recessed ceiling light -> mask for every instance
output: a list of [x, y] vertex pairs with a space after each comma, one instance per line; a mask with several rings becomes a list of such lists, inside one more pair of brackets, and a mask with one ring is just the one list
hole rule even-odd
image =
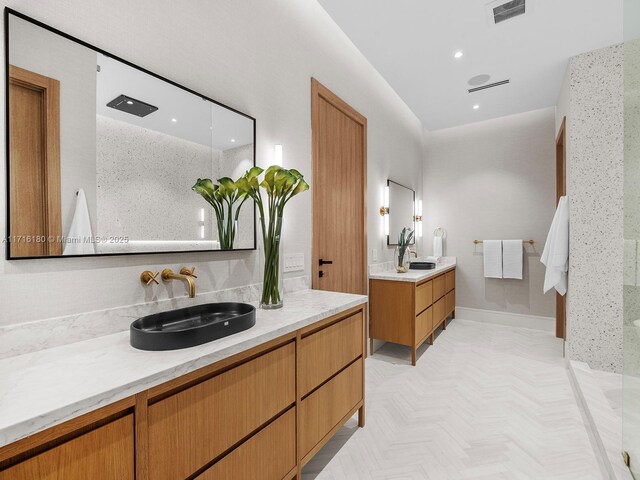
[[454, 58], [458, 59], [462, 57], [463, 56], [463, 52], [461, 51], [457, 51], [456, 53], [455, 51]]
[[481, 107], [477, 104], [473, 106], [473, 109], [476, 110], [480, 108]]
[[172, 122], [176, 123], [177, 121], [177, 119], [176, 118], [172, 118], [171, 121]]
[[233, 143], [237, 142], [236, 141], [233, 137], [230, 141]]
[[131, 100], [127, 100], [127, 102], [125, 102], [129, 105], [133, 105], [134, 102]]

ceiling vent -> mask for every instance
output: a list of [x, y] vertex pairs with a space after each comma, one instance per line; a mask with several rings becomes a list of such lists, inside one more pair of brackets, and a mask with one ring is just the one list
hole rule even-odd
[[485, 85], [484, 85], [474, 88], [469, 89], [467, 92], [472, 93], [483, 90], [496, 87], [503, 85], [509, 84], [510, 80], [509, 79]]
[[527, 0], [514, 0], [508, 1], [500, 0], [495, 2], [491, 2], [488, 6], [489, 13], [492, 19], [492, 23], [497, 25], [498, 24], [527, 13]]
[[108, 103], [106, 106], [140, 117], [144, 117], [158, 110], [158, 107], [122, 94], [117, 97]]

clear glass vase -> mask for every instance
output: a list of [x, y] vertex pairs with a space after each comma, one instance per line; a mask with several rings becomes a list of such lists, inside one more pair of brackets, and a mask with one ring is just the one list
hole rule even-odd
[[284, 288], [283, 283], [283, 259], [280, 253], [281, 234], [282, 226], [282, 218], [277, 218], [273, 226], [261, 219], [261, 226], [263, 229], [263, 244], [260, 250], [261, 267], [263, 272], [263, 276], [262, 291], [260, 299], [260, 308], [267, 309], [275, 309], [283, 307]]
[[409, 269], [411, 261], [411, 254], [409, 246], [406, 247], [396, 246], [394, 253], [394, 263], [397, 273], [406, 273]]

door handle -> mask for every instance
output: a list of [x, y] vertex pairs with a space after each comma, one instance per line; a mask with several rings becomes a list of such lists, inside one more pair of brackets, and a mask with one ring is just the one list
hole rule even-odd
[[319, 260], [319, 264], [320, 266], [333, 264], [333, 261], [327, 260], [325, 260], [321, 258]]

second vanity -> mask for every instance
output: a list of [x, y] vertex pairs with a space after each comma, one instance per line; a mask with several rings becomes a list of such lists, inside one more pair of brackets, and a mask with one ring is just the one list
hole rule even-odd
[[0, 479], [131, 479], [146, 480], [259, 478], [268, 480], [300, 478], [302, 468], [351, 416], [359, 412], [359, 425], [364, 427], [364, 377], [366, 296], [308, 290], [288, 295], [283, 309], [272, 311], [258, 310], [254, 328], [210, 343], [182, 350], [150, 352], [133, 349], [129, 344], [128, 331], [0, 360], [0, 377], [4, 392], [0, 396]]
[[371, 343], [370, 350], [373, 354], [373, 339], [386, 341], [410, 347], [412, 354], [412, 365], [416, 365], [416, 354], [418, 347], [428, 340], [433, 345], [434, 331], [441, 326], [446, 329], [446, 322], [450, 315], [455, 318], [455, 277], [456, 261], [452, 259], [439, 264], [433, 270], [410, 270], [404, 274], [393, 271], [369, 274], [370, 314], [369, 334]]

